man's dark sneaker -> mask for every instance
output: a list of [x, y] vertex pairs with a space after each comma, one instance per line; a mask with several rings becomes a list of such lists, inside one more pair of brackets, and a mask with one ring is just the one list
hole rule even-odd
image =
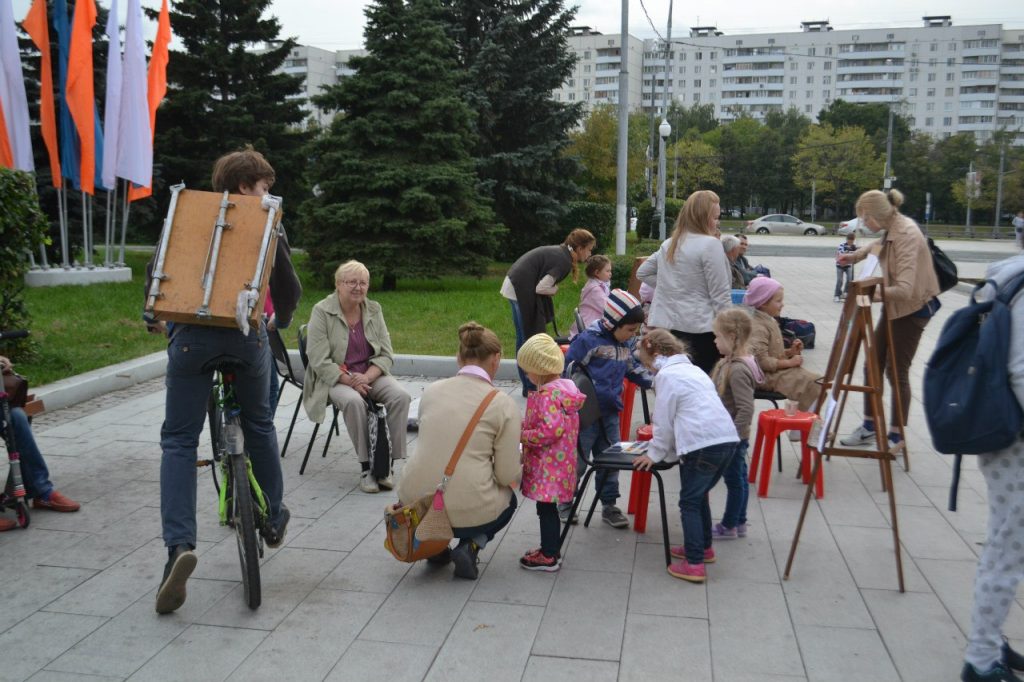
[[278, 524], [274, 525], [268, 523], [261, 529], [261, 533], [267, 546], [271, 548], [275, 548], [279, 547], [285, 538], [287, 525], [290, 519], [290, 510], [282, 503]]
[[980, 672], [971, 664], [965, 662], [961, 675], [962, 682], [1023, 682], [1014, 673], [1001, 662], [997, 663], [989, 670], [985, 672]]
[[1003, 664], [1007, 667], [1019, 671], [1024, 671], [1024, 656], [1012, 649], [1004, 636], [1004, 641], [1002, 647]]
[[627, 528], [629, 524], [629, 520], [616, 505], [611, 504], [609, 505], [604, 505], [602, 511], [602, 520], [607, 524], [615, 528]]
[[477, 565], [479, 549], [478, 545], [472, 541], [466, 541], [458, 545], [455, 549], [451, 551], [451, 558], [454, 563], [454, 575], [458, 577], [470, 580], [476, 580], [479, 574]]
[[156, 612], [160, 614], [171, 613], [183, 605], [186, 599], [186, 584], [188, 579], [197, 565], [197, 558], [192, 548], [187, 545], [178, 545], [170, 549], [169, 557], [164, 570], [163, 579], [157, 594], [156, 603]]
[[427, 558], [427, 562], [434, 565], [441, 566], [446, 565], [452, 561], [452, 550], [447, 546], [443, 551]]

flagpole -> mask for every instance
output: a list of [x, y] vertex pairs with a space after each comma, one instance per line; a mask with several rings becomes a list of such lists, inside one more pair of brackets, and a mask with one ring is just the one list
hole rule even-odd
[[[49, 268], [45, 247], [45, 243], [41, 243], [40, 246], [42, 269], [48, 270]], [[38, 183], [34, 183], [33, 187], [35, 191], [37, 203], [39, 202], [39, 192]], [[33, 257], [31, 264], [34, 269], [36, 265]], [[49, 231], [49, 222], [48, 221], [47, 234]]]
[[66, 270], [70, 268], [68, 249], [68, 234], [67, 197], [67, 191], [66, 184], [62, 184], [62, 186], [57, 188], [58, 196], [58, 213], [61, 233], [62, 267]]
[[107, 189], [107, 199], [105, 227], [105, 248], [104, 267], [110, 268], [112, 265], [111, 259], [112, 253], [112, 238], [113, 230], [112, 228], [115, 223], [116, 217], [113, 213], [117, 208], [116, 194], [117, 186], [115, 181], [113, 190]]
[[86, 198], [87, 194], [83, 189], [81, 192], [82, 219], [83, 235], [83, 265], [91, 268], [91, 255], [89, 242], [88, 215], [87, 201]]
[[120, 246], [120, 252], [118, 266], [125, 266], [125, 256], [126, 234], [129, 215], [130, 203], [128, 198], [129, 192], [129, 181], [125, 179], [124, 190], [124, 205], [122, 215], [122, 226]]

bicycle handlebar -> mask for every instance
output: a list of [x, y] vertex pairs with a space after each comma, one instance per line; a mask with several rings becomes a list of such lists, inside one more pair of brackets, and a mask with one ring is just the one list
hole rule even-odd
[[31, 333], [27, 330], [10, 330], [6, 331], [0, 330], [0, 341], [11, 340], [28, 337]]

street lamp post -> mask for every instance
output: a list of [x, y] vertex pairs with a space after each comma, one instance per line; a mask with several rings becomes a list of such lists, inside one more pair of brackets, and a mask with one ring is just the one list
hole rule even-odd
[[659, 155], [658, 188], [659, 226], [659, 239], [663, 242], [666, 238], [665, 206], [666, 196], [666, 183], [665, 178], [667, 170], [666, 147], [666, 140], [671, 133], [671, 126], [664, 116], [658, 128], [659, 136]]
[[966, 209], [966, 232], [968, 237], [973, 237], [971, 223], [971, 199], [973, 198], [975, 182], [974, 163], [972, 159], [970, 162], [966, 183], [967, 204]]

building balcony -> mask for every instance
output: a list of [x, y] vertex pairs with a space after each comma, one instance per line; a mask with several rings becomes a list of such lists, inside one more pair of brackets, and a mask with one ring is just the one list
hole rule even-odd
[[870, 74], [887, 73], [902, 74], [903, 70], [903, 65], [884, 64], [875, 66], [846, 65], [841, 61], [837, 65], [836, 71], [840, 74], [848, 74], [861, 73]]
[[597, 56], [594, 62], [597, 64], [614, 64], [618, 65], [621, 61], [621, 56], [617, 55], [611, 55], [609, 56]]
[[749, 106], [756, 105], [777, 104], [781, 105], [784, 101], [781, 91], [777, 96], [766, 95], [762, 96], [741, 97], [727, 98], [723, 97], [720, 101], [721, 106]]
[[726, 56], [721, 58], [722, 64], [761, 63], [781, 62], [785, 60], [785, 55], [773, 54], [766, 54], [762, 55], [748, 55]]
[[837, 93], [836, 97], [852, 103], [881, 103], [890, 104], [899, 101], [902, 95], [896, 94], [852, 94], [838, 95]]
[[879, 49], [869, 49], [871, 50], [843, 52], [835, 56], [841, 60], [846, 59], [904, 59], [907, 55], [906, 51], [885, 50]]
[[963, 102], [982, 101], [990, 101], [994, 102], [997, 96], [996, 93], [967, 93], [959, 95], [958, 99]]
[[993, 47], [979, 48], [971, 48], [963, 49], [961, 53], [960, 52], [962, 58], [991, 55], [999, 55], [1002, 51], [999, 45]]

